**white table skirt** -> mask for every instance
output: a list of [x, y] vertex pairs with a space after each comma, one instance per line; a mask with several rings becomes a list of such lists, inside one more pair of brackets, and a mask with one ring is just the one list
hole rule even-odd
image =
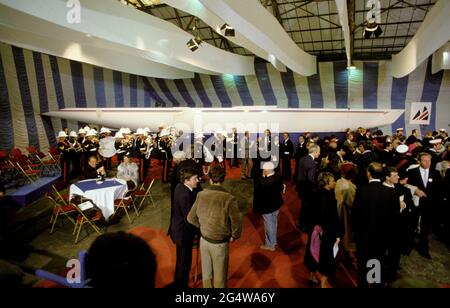
[[[117, 186], [103, 188], [99, 188], [90, 190], [83, 191], [76, 185], [77, 183], [70, 185], [70, 198], [72, 198], [76, 195], [80, 195], [86, 198], [91, 199], [96, 206], [101, 210], [103, 215], [106, 220], [114, 213], [114, 201], [117, 199], [122, 199], [125, 195], [128, 189], [126, 181], [119, 179], [106, 179], [106, 181], [116, 181], [122, 184]], [[91, 181], [95, 182], [97, 180], [88, 180], [77, 182], [79, 183], [84, 182]]]

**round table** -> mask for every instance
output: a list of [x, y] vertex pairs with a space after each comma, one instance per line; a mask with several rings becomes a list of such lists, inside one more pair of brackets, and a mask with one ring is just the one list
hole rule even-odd
[[99, 182], [95, 179], [91, 179], [78, 182], [71, 185], [69, 191], [70, 199], [78, 195], [91, 200], [102, 212], [105, 219], [108, 219], [114, 212], [114, 201], [117, 199], [123, 199], [128, 189], [126, 181], [119, 179], [107, 179], [103, 182]]

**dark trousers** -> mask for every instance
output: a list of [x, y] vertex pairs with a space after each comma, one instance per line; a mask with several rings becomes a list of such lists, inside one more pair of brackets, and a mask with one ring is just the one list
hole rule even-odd
[[291, 159], [288, 157], [283, 157], [282, 160], [282, 176], [284, 180], [291, 180]]
[[189, 277], [192, 261], [192, 244], [188, 245], [181, 246], [177, 245], [176, 248], [176, 262], [175, 275], [174, 279], [176, 288], [185, 289], [188, 287]]
[[381, 250], [377, 252], [369, 249], [373, 251], [368, 251], [367, 248], [368, 247], [364, 248], [360, 245], [356, 245], [357, 268], [358, 288], [368, 288], [369, 286], [368, 275], [369, 271], [373, 269], [373, 267], [368, 267], [367, 264], [369, 260], [374, 259], [380, 261], [381, 266], [380, 271], [381, 269], [380, 281], [377, 283], [370, 283], [371, 288], [383, 288], [386, 280], [386, 253]]
[[61, 157], [60, 160], [61, 176], [62, 174], [63, 180], [64, 182], [68, 182], [69, 178], [69, 174], [70, 160], [66, 159]]
[[170, 159], [163, 159], [162, 177], [162, 181], [163, 183], [167, 183], [168, 182], [170, 178], [170, 174], [172, 165], [172, 160]]
[[[420, 232], [418, 232], [418, 237], [419, 241], [418, 243], [417, 250], [421, 253], [429, 253], [429, 244], [428, 239], [431, 229], [431, 220], [430, 213], [428, 212], [423, 211], [423, 212], [416, 216], [416, 221], [415, 225], [420, 227]], [[420, 219], [420, 224], [419, 221], [419, 217]]]
[[300, 229], [303, 232], [307, 233], [311, 233], [313, 228], [313, 216], [314, 206], [313, 201], [305, 198], [304, 200], [300, 199], [301, 205], [301, 207], [297, 221], [297, 225]]

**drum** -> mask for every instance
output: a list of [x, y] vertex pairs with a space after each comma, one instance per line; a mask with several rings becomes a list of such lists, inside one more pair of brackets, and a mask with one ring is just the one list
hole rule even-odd
[[100, 139], [99, 146], [99, 151], [98, 151], [100, 155], [106, 158], [110, 158], [116, 154], [115, 141], [115, 140], [113, 137], [110, 136]]

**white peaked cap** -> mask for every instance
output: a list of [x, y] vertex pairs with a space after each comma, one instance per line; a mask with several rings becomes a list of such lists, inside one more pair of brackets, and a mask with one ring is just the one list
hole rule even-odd
[[118, 139], [119, 138], [124, 138], [124, 137], [121, 131], [119, 131], [115, 134], [114, 138]]
[[58, 138], [64, 138], [69, 137], [67, 135], [64, 131], [60, 131], [58, 134]]
[[103, 126], [100, 130], [100, 133], [111, 133], [111, 132], [108, 128], [104, 127]]
[[136, 132], [135, 131], [134, 135], [145, 135], [145, 131], [141, 128], [138, 128]]
[[407, 145], [402, 144], [402, 145], [397, 146], [396, 151], [400, 154], [404, 154], [408, 152], [409, 148]]
[[429, 143], [435, 145], [433, 144], [438, 144], [442, 142], [442, 139], [436, 139], [429, 141]]
[[91, 136], [96, 136], [97, 134], [97, 132], [93, 129], [91, 129], [87, 132], [86, 137]]

